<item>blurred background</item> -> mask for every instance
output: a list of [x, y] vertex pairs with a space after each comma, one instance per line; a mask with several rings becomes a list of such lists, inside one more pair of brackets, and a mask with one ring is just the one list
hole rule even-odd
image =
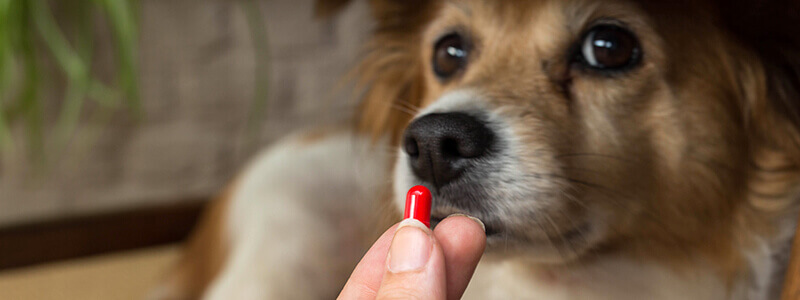
[[355, 104], [343, 76], [354, 66], [370, 24], [365, 3], [355, 2], [338, 15], [325, 19], [314, 18], [314, 0], [0, 0], [0, 299], [142, 299], [147, 289], [177, 256], [178, 243], [186, 237], [202, 208], [257, 151], [294, 130], [348, 120]]

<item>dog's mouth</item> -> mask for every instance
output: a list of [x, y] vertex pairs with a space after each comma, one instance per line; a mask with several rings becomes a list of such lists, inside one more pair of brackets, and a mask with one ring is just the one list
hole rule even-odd
[[[586, 238], [592, 228], [590, 222], [585, 222], [578, 226], [556, 233], [546, 233], [539, 237], [531, 239], [527, 237], [528, 243], [537, 244], [550, 244], [559, 247], [573, 246], [586, 243]], [[489, 222], [484, 222], [486, 236], [489, 243], [500, 241], [507, 243], [509, 238], [513, 238], [515, 234], [506, 230], [500, 225]], [[449, 215], [433, 215], [431, 218], [431, 228], [433, 229]]]
[[[481, 191], [465, 191], [461, 190], [438, 194], [432, 208], [431, 215], [431, 228], [435, 229], [444, 219], [455, 214], [462, 214], [476, 217], [481, 220], [485, 227], [487, 248], [502, 251], [513, 251], [523, 249], [527, 249], [541, 253], [558, 252], [560, 256], [570, 256], [590, 246], [597, 236], [595, 226], [589, 219], [577, 214], [555, 218], [558, 222], [554, 222], [548, 211], [544, 210], [528, 216], [521, 215], [500, 211], [492, 211], [490, 207], [483, 206], [480, 201], [465, 201], [479, 198]], [[462, 201], [454, 201], [449, 199], [459, 199]]]

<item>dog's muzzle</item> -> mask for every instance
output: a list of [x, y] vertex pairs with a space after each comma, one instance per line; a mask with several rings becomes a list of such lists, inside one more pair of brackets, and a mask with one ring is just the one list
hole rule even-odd
[[412, 122], [405, 132], [403, 143], [404, 152], [408, 155], [409, 163], [414, 174], [421, 180], [439, 189], [455, 180], [474, 166], [474, 161], [488, 155], [492, 148], [496, 135], [487, 127], [485, 123], [477, 118], [464, 113], [432, 113], [423, 116]]

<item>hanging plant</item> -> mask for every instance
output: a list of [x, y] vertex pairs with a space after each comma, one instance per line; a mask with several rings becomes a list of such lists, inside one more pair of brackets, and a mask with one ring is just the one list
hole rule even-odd
[[[0, 153], [8, 151], [18, 143], [24, 144], [27, 153], [35, 162], [43, 162], [46, 157], [45, 149], [64, 149], [73, 135], [87, 106], [94, 105], [103, 116], [124, 107], [137, 116], [140, 112], [137, 77], [138, 72], [136, 63], [137, 35], [134, 6], [131, 0], [74, 0], [67, 2], [52, 2], [44, 0], [0, 0], [0, 76]], [[115, 81], [102, 80], [92, 73], [92, 64], [95, 21], [98, 13], [109, 26], [115, 47]], [[53, 61], [57, 72], [65, 79], [66, 87], [58, 105], [54, 123], [48, 126], [44, 119], [44, 96], [41, 91], [52, 68], [45, 68], [44, 59]], [[59, 26], [50, 7], [55, 5], [65, 8], [64, 21], [75, 25], [75, 31], [68, 37]], [[12, 131], [17, 125], [24, 133], [25, 139], [15, 140]]]

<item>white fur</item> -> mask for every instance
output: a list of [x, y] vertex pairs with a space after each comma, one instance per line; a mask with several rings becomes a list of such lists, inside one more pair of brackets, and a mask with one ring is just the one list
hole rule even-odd
[[[224, 270], [206, 295], [205, 299], [320, 299], [322, 294], [319, 280], [312, 280], [299, 271], [304, 266], [316, 267], [325, 264], [324, 259], [342, 259], [331, 254], [330, 245], [342, 244], [342, 235], [319, 218], [317, 213], [302, 205], [315, 200], [324, 200], [317, 204], [322, 209], [331, 209], [326, 203], [336, 200], [356, 200], [336, 204], [346, 209], [361, 208], [353, 211], [353, 218], [365, 221], [356, 214], [371, 215], [376, 208], [368, 203], [377, 197], [380, 186], [386, 182], [386, 158], [377, 150], [370, 151], [366, 142], [347, 135], [338, 135], [306, 147], [291, 141], [282, 144], [260, 156], [244, 176], [235, 194], [229, 217], [233, 251]], [[609, 258], [584, 267], [558, 270], [547, 269], [515, 259], [494, 258], [482, 261], [463, 299], [620, 299], [725, 299], [723, 286], [705, 269], [681, 276], [659, 266], [617, 258]], [[343, 185], [364, 187], [359, 198], [351, 198], [323, 188], [342, 183], [326, 182], [330, 180], [355, 180]]]
[[[539, 299], [548, 300], [571, 299], [615, 299], [619, 300], [650, 299], [656, 300], [681, 299], [751, 299], [729, 297], [724, 286], [711, 271], [700, 263], [691, 273], [678, 274], [662, 266], [644, 262], [637, 262], [618, 257], [605, 257], [585, 265], [565, 267], [553, 267], [542, 263], [543, 258], [537, 256], [537, 263], [520, 258], [497, 257], [482, 260], [463, 299]], [[486, 110], [480, 99], [481, 94], [468, 90], [461, 90], [448, 93], [421, 111], [417, 117], [432, 113], [461, 112], [483, 113], [497, 128], [492, 128], [500, 137], [509, 143], [509, 148], [521, 147], [510, 127], [504, 124], [500, 117]], [[395, 164], [394, 177], [395, 204], [399, 207], [403, 206], [405, 192], [410, 186], [418, 184], [409, 167], [406, 157], [401, 151]], [[518, 176], [523, 171], [513, 169], [514, 162], [497, 162], [513, 167], [504, 169], [505, 176]], [[604, 228], [598, 224], [603, 223], [602, 216], [595, 216], [595, 228]], [[586, 238], [597, 238], [603, 234], [598, 230]]]
[[[366, 139], [343, 132], [309, 144], [302, 141], [302, 135], [290, 138], [260, 155], [239, 180], [227, 218], [232, 251], [222, 272], [207, 291], [204, 299], [325, 299], [335, 295], [367, 246], [356, 242], [366, 229], [373, 229], [378, 199], [390, 183], [389, 164], [392, 160], [385, 144], [373, 145]], [[466, 293], [464, 299], [544, 299], [549, 300], [572, 299], [624, 300], [645, 299], [661, 300], [676, 299], [766, 299], [766, 279], [774, 268], [769, 259], [774, 250], [766, 241], [747, 255], [758, 279], [756, 290], [735, 288], [731, 293], [708, 267], [699, 261], [692, 270], [681, 273], [649, 262], [634, 261], [621, 257], [601, 257], [593, 262], [565, 267], [555, 267], [511, 257], [484, 257]], [[398, 163], [395, 175], [395, 194], [402, 195], [411, 180], [410, 173], [404, 165]], [[444, 109], [449, 100], [427, 110]], [[738, 286], [748, 287], [751, 282], [743, 281]]]
[[258, 156], [241, 178], [235, 191], [227, 219], [232, 251], [221, 274], [213, 283], [204, 298], [211, 299], [314, 299], [334, 296], [361, 255], [360, 237], [377, 210], [376, 199], [389, 180], [386, 170], [389, 160], [383, 145], [371, 145], [367, 139], [358, 138], [351, 134], [342, 132], [311, 143], [302, 142], [302, 135], [290, 138]]
[[526, 263], [518, 260], [485, 260], [481, 262], [463, 299], [527, 299], [558, 300], [565, 299], [630, 300], [646, 299], [659, 300], [684, 299], [748, 299], [744, 298], [727, 297], [723, 283], [716, 279], [709, 269], [700, 265], [690, 273], [678, 274], [661, 266], [614, 257], [607, 257], [593, 263], [582, 266], [572, 266], [568, 269], [553, 269]]
[[773, 299], [777, 299], [781, 291], [783, 277], [785, 270], [785, 265], [788, 261], [792, 240], [795, 234], [797, 212], [794, 209], [787, 213], [788, 217], [784, 217], [780, 221], [776, 222], [778, 229], [777, 235], [773, 239], [768, 239], [754, 234], [750, 234], [753, 238], [753, 243], [743, 254], [749, 268], [750, 273], [748, 278], [741, 278], [738, 286], [736, 292], [740, 294], [745, 295], [744, 299], [762, 300]]

